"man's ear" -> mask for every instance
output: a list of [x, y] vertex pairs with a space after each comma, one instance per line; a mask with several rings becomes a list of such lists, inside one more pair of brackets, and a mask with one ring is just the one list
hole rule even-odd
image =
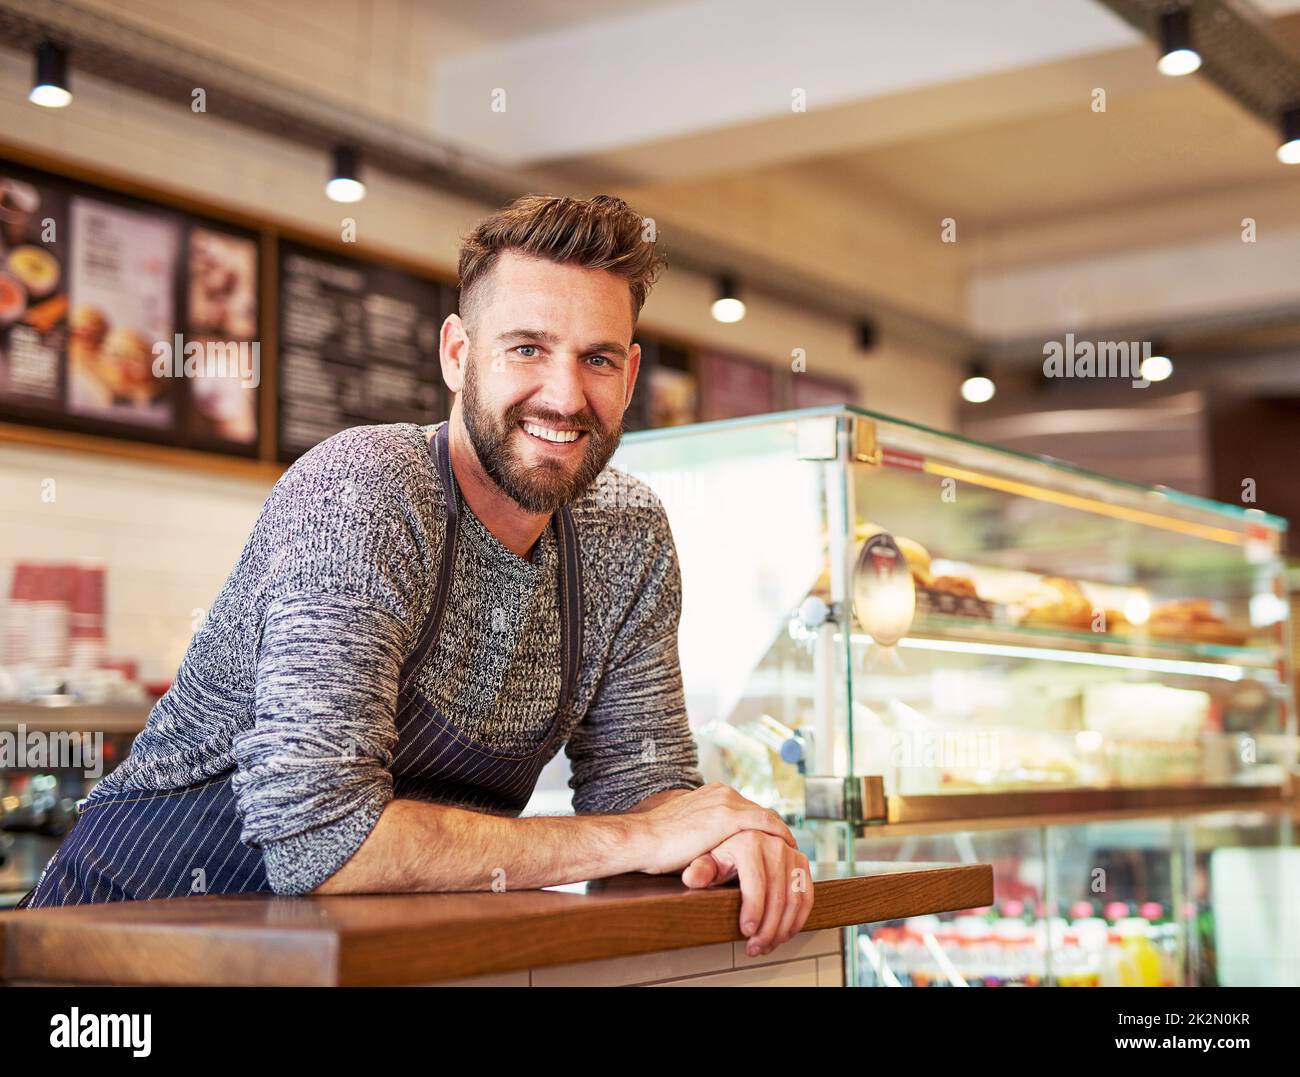
[[459, 393], [462, 387], [469, 358], [470, 345], [467, 331], [458, 314], [453, 313], [447, 316], [441, 327], [439, 345], [439, 357], [443, 379], [449, 390], [454, 393]]
[[640, 344], [633, 343], [629, 350], [627, 364], [627, 382], [624, 408], [625, 412], [630, 405], [638, 374], [641, 355]]

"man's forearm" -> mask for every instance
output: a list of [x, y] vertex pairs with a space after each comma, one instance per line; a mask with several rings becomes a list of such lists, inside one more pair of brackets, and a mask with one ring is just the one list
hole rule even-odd
[[[618, 815], [506, 817], [413, 800], [391, 800], [368, 837], [341, 869], [311, 892], [318, 894], [343, 893], [474, 891], [497, 889], [533, 889], [640, 870], [635, 822]], [[631, 810], [640, 811], [665, 794], [655, 794]]]

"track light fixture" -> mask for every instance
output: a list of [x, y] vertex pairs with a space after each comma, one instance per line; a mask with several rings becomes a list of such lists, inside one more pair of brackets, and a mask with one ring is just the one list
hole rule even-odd
[[863, 351], [869, 351], [875, 346], [877, 339], [877, 330], [875, 324], [869, 319], [864, 318], [856, 323], [857, 347]]
[[1289, 109], [1282, 116], [1282, 140], [1277, 150], [1277, 157], [1284, 165], [1300, 164], [1300, 105]]
[[745, 304], [738, 298], [738, 291], [734, 277], [727, 275], [722, 275], [718, 281], [718, 297], [712, 305], [711, 312], [714, 319], [720, 322], [731, 323], [740, 321], [745, 315]]
[[1161, 53], [1156, 66], [1162, 74], [1173, 77], [1186, 75], [1195, 72], [1201, 65], [1201, 57], [1192, 44], [1189, 12], [1185, 7], [1163, 13], [1160, 17], [1159, 28]]
[[980, 360], [975, 360], [967, 364], [967, 375], [961, 386], [961, 395], [966, 402], [976, 404], [983, 404], [992, 399], [996, 391], [996, 387], [992, 379], [988, 376], [985, 364]]
[[39, 45], [35, 54], [35, 73], [32, 87], [27, 99], [37, 105], [48, 108], [62, 108], [70, 104], [72, 100], [68, 75], [67, 50], [48, 39]]
[[359, 165], [357, 152], [353, 148], [346, 146], [337, 146], [333, 152], [333, 167], [331, 177], [325, 186], [326, 195], [334, 201], [347, 203], [360, 201], [365, 195], [366, 189], [359, 177]]

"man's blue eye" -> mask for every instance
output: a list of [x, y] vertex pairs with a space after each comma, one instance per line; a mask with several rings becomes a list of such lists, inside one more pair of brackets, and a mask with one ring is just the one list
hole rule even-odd
[[591, 357], [594, 360], [600, 360], [601, 363], [605, 365], [609, 365], [609, 358], [602, 355], [595, 355]]
[[[516, 348], [522, 355], [523, 349], [534, 349], [537, 347], [533, 345], [521, 345]], [[533, 357], [529, 355], [522, 356], [526, 358], [528, 357]]]

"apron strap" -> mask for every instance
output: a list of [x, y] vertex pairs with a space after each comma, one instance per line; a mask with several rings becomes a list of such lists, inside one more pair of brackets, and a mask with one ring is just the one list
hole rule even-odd
[[[575, 697], [583, 644], [583, 589], [579, 540], [570, 507], [564, 504], [552, 517], [559, 565], [559, 609], [561, 625], [560, 653], [562, 683], [559, 708], [562, 713]], [[429, 447], [445, 497], [447, 521], [437, 583], [431, 608], [417, 645], [401, 668], [401, 680], [405, 683], [418, 667], [438, 639], [451, 587], [461, 516], [460, 493], [451, 467], [449, 443], [449, 421], [440, 425]]]
[[562, 688], [559, 707], [562, 714], [575, 696], [583, 643], [583, 587], [579, 540], [570, 508], [566, 503], [552, 516], [556, 532], [560, 579], [561, 651]]
[[451, 469], [448, 439], [448, 423], [444, 422], [428, 447], [433, 458], [446, 503], [446, 527], [437, 583], [429, 613], [417, 644], [402, 667], [400, 679], [405, 682], [425, 658], [438, 637], [450, 591], [454, 566], [454, 557], [460, 526], [460, 500]]

